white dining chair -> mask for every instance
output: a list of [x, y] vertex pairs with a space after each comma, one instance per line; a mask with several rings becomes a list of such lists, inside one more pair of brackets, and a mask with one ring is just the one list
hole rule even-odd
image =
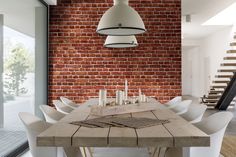
[[87, 148], [78, 148], [68, 147], [64, 148], [58, 147], [39, 147], [36, 145], [36, 141], [37, 135], [38, 135], [53, 125], [49, 123], [44, 121], [37, 117], [29, 113], [23, 112], [19, 113], [19, 115], [20, 118], [25, 127], [27, 135], [30, 151], [33, 157], [92, 157], [92, 156]]
[[201, 121], [204, 114], [207, 108], [207, 106], [206, 105], [198, 104], [199, 105], [195, 104], [191, 104], [188, 109], [187, 112], [186, 112], [182, 114], [180, 114], [181, 118], [182, 116], [183, 118], [191, 123], [196, 123]]
[[170, 107], [182, 101], [182, 96], [178, 96], [174, 98], [169, 101], [170, 102], [168, 102], [164, 104], [168, 107]]
[[56, 157], [58, 156], [58, 152], [56, 147], [37, 147], [36, 144], [36, 136], [51, 126], [51, 124], [44, 121], [43, 121], [37, 117], [29, 113], [23, 112], [22, 112], [18, 114], [25, 127], [27, 135], [30, 151], [33, 157], [42, 157], [44, 156]]
[[40, 105], [39, 107], [43, 114], [45, 118], [45, 119], [48, 123], [52, 123], [52, 124], [56, 123], [66, 115], [67, 114], [64, 114], [54, 109], [54, 108], [47, 105]]
[[188, 109], [190, 104], [192, 103], [192, 100], [184, 100], [180, 102], [174, 106], [170, 108], [168, 109], [170, 109], [175, 112], [175, 113], [179, 115], [184, 113], [187, 112]]
[[69, 99], [65, 97], [61, 96], [60, 99], [64, 104], [73, 108], [76, 109], [78, 106], [76, 103]]
[[[47, 105], [40, 105], [40, 108], [43, 113], [44, 116], [47, 122], [53, 124], [57, 123], [60, 119], [64, 117], [67, 114], [64, 114], [54, 109], [54, 108]], [[92, 149], [87, 147], [81, 147], [80, 150], [81, 152], [83, 157], [92, 157]], [[73, 153], [73, 150], [69, 150], [69, 148], [68, 148], [65, 150], [67, 154], [71, 152], [68, 151], [72, 151]]]
[[168, 148], [165, 154], [165, 157], [182, 157], [184, 152], [186, 156], [193, 157], [219, 157], [223, 139], [225, 131], [230, 121], [233, 117], [233, 115], [231, 112], [223, 111], [224, 112], [219, 112], [212, 115], [195, 124], [194, 125], [204, 132], [210, 136], [210, 146], [208, 147], [196, 147], [178, 148]]
[[54, 104], [57, 110], [58, 111], [64, 114], [68, 114], [74, 110], [73, 108], [66, 105], [59, 100], [53, 100], [53, 104]]

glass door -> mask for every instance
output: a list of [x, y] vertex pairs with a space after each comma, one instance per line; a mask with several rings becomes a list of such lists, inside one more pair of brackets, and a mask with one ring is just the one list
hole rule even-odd
[[38, 0], [0, 0], [0, 65], [1, 65], [0, 102], [0, 156], [5, 156], [26, 142], [27, 140], [23, 125], [18, 116], [18, 112], [27, 112], [41, 116], [38, 106], [47, 103], [47, 7]]

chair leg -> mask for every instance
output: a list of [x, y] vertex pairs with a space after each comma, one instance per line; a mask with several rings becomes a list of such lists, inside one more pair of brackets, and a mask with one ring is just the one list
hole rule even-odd
[[179, 157], [183, 157], [183, 152], [181, 147], [172, 147], [170, 148], [166, 148], [164, 152], [164, 157], [173, 157], [171, 156]]

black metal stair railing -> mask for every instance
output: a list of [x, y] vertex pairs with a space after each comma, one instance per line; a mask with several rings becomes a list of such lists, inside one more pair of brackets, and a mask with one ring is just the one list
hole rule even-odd
[[236, 95], [236, 72], [234, 72], [234, 74], [224, 91], [222, 95], [217, 103], [218, 104], [214, 107], [217, 109], [222, 110], [226, 110], [228, 108], [235, 97]]

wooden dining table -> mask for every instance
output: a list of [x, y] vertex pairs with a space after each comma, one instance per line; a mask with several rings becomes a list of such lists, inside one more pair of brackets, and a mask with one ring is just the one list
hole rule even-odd
[[205, 147], [210, 146], [210, 137], [199, 129], [185, 120], [175, 113], [153, 98], [149, 98], [148, 104], [156, 105], [157, 109], [150, 111], [140, 112], [117, 115], [115, 116], [126, 117], [143, 117], [162, 120], [168, 120], [168, 123], [137, 129], [125, 127], [125, 128], [118, 127], [98, 128], [89, 128], [84, 126], [80, 126], [69, 124], [75, 121], [80, 121], [88, 119], [96, 118], [98, 117], [90, 114], [91, 106], [98, 104], [98, 98], [92, 98], [81, 105], [76, 109], [69, 114], [62, 118], [58, 123], [54, 124], [46, 130], [37, 136], [37, 146], [52, 147], [69, 147], [73, 148], [86, 147], [151, 147]]

